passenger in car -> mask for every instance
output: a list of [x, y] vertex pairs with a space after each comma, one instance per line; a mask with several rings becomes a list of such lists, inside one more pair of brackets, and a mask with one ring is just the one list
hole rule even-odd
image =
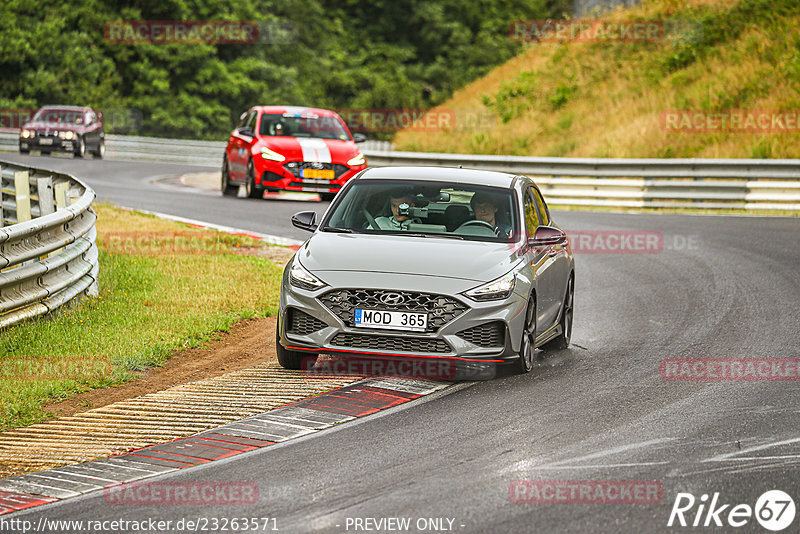
[[419, 221], [407, 215], [401, 215], [399, 212], [400, 205], [405, 203], [412, 207], [416, 206], [412, 193], [406, 190], [395, 190], [390, 195], [390, 203], [392, 215], [388, 216], [377, 217], [375, 221], [378, 225], [379, 229], [388, 230], [408, 230], [408, 225]]

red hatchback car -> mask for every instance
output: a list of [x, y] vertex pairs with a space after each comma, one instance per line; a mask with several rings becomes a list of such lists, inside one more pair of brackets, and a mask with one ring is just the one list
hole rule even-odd
[[340, 116], [332, 111], [314, 108], [281, 106], [256, 106], [244, 113], [229, 139], [223, 160], [221, 182], [223, 195], [236, 196], [240, 185], [245, 185], [248, 198], [262, 198], [264, 192], [277, 190], [317, 192], [323, 200], [331, 200], [348, 179], [367, 167], [366, 159], [357, 146], [365, 137], [359, 134], [353, 136]]

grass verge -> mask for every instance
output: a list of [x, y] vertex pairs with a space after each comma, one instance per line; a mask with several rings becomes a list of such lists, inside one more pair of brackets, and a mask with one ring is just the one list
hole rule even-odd
[[277, 311], [282, 264], [255, 253], [264, 248], [260, 242], [244, 237], [198, 229], [105, 205], [97, 205], [98, 246], [100, 254], [100, 295], [52, 316], [20, 324], [0, 333], [0, 430], [37, 423], [50, 417], [42, 410], [43, 405], [90, 389], [110, 386], [135, 379], [142, 370], [163, 364], [173, 350], [201, 345], [240, 319], [271, 315]]

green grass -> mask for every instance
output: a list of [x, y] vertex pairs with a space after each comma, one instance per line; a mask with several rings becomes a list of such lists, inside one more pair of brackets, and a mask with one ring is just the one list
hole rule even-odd
[[[20, 324], [0, 333], [0, 430], [40, 422], [50, 416], [42, 410], [42, 405], [94, 388], [110, 386], [135, 379], [140, 371], [163, 364], [173, 350], [199, 346], [241, 319], [276, 313], [282, 267], [263, 258], [240, 253], [242, 248], [261, 246], [257, 242], [241, 237], [194, 229], [140, 214], [99, 205], [98, 210], [98, 246], [100, 250], [100, 294], [52, 316]], [[139, 247], [120, 247], [119, 235], [137, 236]]]

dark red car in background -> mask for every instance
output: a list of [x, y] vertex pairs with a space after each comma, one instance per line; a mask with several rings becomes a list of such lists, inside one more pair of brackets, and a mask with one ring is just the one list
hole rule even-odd
[[357, 146], [365, 137], [359, 134], [353, 136], [340, 116], [332, 111], [314, 108], [283, 106], [256, 106], [244, 113], [229, 139], [223, 160], [221, 182], [223, 195], [236, 196], [240, 184], [245, 186], [248, 198], [262, 198], [265, 191], [296, 191], [317, 192], [323, 200], [331, 200], [347, 180], [366, 167], [366, 159]]
[[87, 152], [98, 158], [102, 158], [105, 152], [104, 131], [102, 114], [88, 107], [64, 106], [48, 106], [40, 108], [31, 120], [22, 125], [19, 138], [19, 151], [24, 154], [34, 150], [39, 150], [44, 156], [54, 151], [67, 152], [73, 153], [76, 157], [84, 157]]

